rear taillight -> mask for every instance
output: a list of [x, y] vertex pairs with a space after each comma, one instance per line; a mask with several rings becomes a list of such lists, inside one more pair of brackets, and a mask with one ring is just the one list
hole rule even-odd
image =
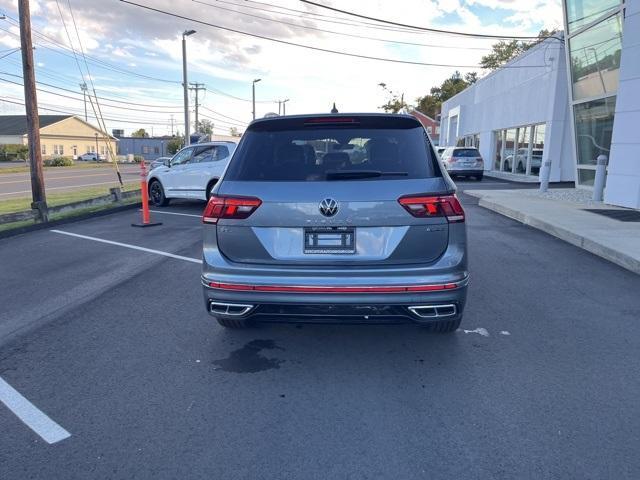
[[464, 211], [458, 199], [455, 195], [431, 196], [411, 196], [401, 197], [398, 201], [409, 213], [415, 217], [429, 218], [430, 217], [446, 217], [449, 223], [464, 222], [465, 218]]
[[202, 221], [205, 223], [217, 223], [219, 219], [247, 219], [262, 203], [260, 199], [253, 197], [235, 197], [211, 196], [203, 213]]

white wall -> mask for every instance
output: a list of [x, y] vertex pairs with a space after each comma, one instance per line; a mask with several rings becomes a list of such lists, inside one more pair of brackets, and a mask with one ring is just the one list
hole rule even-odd
[[457, 137], [474, 134], [480, 134], [480, 151], [485, 161], [485, 170], [491, 170], [493, 166], [495, 143], [492, 132], [502, 129], [540, 123], [547, 123], [543, 161], [552, 160], [551, 181], [574, 181], [574, 153], [570, 139], [567, 73], [565, 61], [564, 44], [558, 40], [548, 39], [512, 61], [502, 68], [481, 79], [475, 84], [444, 103], [442, 109], [442, 137], [451, 145], [457, 134], [448, 131], [449, 115], [459, 109]]
[[20, 135], [0, 135], [0, 145], [13, 144], [23, 144], [23, 137]]
[[638, 130], [640, 123], [640, 0], [627, 0], [623, 32], [620, 72], [620, 80], [618, 89], [608, 172], [604, 201], [611, 204], [635, 208], [640, 208], [640, 137]]

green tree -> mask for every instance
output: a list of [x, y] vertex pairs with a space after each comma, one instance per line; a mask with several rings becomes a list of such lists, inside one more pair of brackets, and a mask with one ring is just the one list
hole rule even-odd
[[200, 120], [196, 129], [197, 132], [211, 135], [213, 132], [214, 125], [212, 121], [208, 120], [204, 119], [206, 120]]
[[430, 88], [430, 93], [422, 97], [416, 98], [416, 108], [423, 113], [433, 118], [440, 113], [442, 103], [449, 99], [477, 81], [477, 73], [473, 72], [469, 72], [463, 76], [458, 70], [448, 78], [443, 81], [440, 86]]
[[554, 28], [553, 30], [544, 29], [539, 32], [538, 39], [532, 42], [527, 42], [515, 40], [507, 41], [503, 40], [492, 45], [492, 52], [482, 57], [479, 64], [485, 69], [492, 70], [499, 68], [514, 58], [525, 52], [545, 39], [555, 34], [558, 30]]
[[476, 83], [478, 79], [478, 73], [476, 72], [468, 72], [464, 77], [465, 82], [469, 85]]
[[441, 107], [441, 103], [438, 98], [433, 95], [428, 94], [422, 97], [416, 98], [416, 109], [425, 114], [435, 119], [436, 115], [440, 112]]
[[387, 102], [380, 107], [387, 113], [397, 113], [405, 109], [409, 108], [408, 104], [404, 100], [404, 94], [398, 94], [393, 91], [387, 87], [387, 85], [382, 82], [378, 84], [389, 96]]
[[231, 127], [229, 130], [230, 135], [234, 137], [240, 137], [241, 135], [241, 133], [239, 132], [237, 127]]
[[131, 136], [134, 137], [138, 137], [145, 138], [149, 137], [149, 135], [144, 128], [140, 128], [132, 133]]
[[184, 143], [184, 139], [181, 135], [170, 140], [167, 144], [167, 152], [172, 155], [173, 155], [183, 147]]

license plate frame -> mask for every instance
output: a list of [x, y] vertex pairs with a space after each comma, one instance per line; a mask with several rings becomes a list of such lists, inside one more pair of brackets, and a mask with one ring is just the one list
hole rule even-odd
[[303, 234], [303, 254], [328, 254], [351, 255], [356, 254], [356, 231], [355, 227], [338, 226], [333, 226], [329, 227], [305, 227]]

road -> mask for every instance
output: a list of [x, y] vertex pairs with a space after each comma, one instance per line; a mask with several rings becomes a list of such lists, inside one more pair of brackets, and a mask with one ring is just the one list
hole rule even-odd
[[[62, 226], [59, 233], [45, 230], [0, 241], [0, 377], [65, 432], [49, 444], [0, 403], [0, 478], [217, 479], [640, 479], [640, 300], [640, 277], [548, 235], [478, 207], [472, 198], [461, 195], [467, 213], [472, 280], [462, 330], [450, 335], [432, 335], [415, 326], [267, 325], [244, 331], [224, 331], [204, 312], [197, 261], [201, 254], [200, 204], [177, 203], [151, 215], [164, 224], [148, 230], [129, 227], [139, 212], [127, 212]], [[462, 184], [463, 188], [497, 188], [490, 182]]]
[[[103, 167], [89, 168], [72, 168], [44, 169], [45, 185], [47, 192], [61, 192], [90, 187], [105, 186], [105, 190], [117, 183], [117, 178], [112, 164]], [[30, 178], [29, 173], [0, 174], [0, 202], [4, 199], [31, 196]], [[140, 167], [136, 165], [119, 165], [124, 182], [129, 182], [139, 180]]]

